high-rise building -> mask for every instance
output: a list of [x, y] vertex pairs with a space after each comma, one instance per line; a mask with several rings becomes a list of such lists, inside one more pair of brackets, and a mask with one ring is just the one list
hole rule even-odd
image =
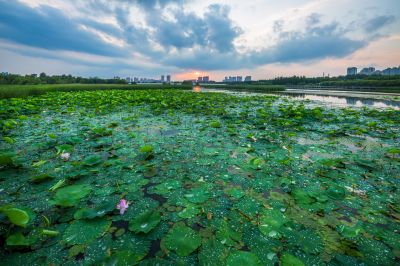
[[208, 83], [209, 81], [209, 76], [204, 76], [203, 79], [203, 83]]
[[165, 76], [163, 75], [161, 75], [161, 82], [164, 82], [165, 80]]
[[348, 67], [347, 70], [347, 76], [357, 75], [357, 68], [355, 67]]
[[250, 82], [252, 79], [252, 77], [250, 76], [246, 76], [244, 80], [246, 82]]
[[166, 80], [169, 84], [171, 81], [171, 75], [167, 75]]
[[203, 82], [203, 77], [198, 77], [197, 82], [199, 83]]
[[242, 82], [243, 80], [242, 76], [237, 76], [236, 80], [237, 79], [236, 81], [238, 82]]
[[375, 68], [373, 67], [366, 67], [368, 68], [363, 68], [360, 72], [359, 74], [365, 75], [369, 75], [373, 74], [374, 71], [375, 73]]

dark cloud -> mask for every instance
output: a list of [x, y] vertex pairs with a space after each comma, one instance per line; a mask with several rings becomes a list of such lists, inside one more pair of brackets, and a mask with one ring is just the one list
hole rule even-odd
[[[132, 57], [133, 52], [140, 55], [138, 58], [157, 64], [162, 68], [170, 68], [214, 70], [248, 68], [271, 63], [311, 61], [331, 57], [344, 57], [367, 45], [372, 40], [367, 37], [395, 20], [392, 16], [381, 16], [368, 20], [365, 25], [365, 30], [372, 33], [358, 40], [352, 38], [350, 33], [354, 31], [351, 27], [334, 22], [324, 24], [320, 14], [314, 13], [305, 18], [305, 27], [299, 30], [285, 31], [286, 23], [282, 20], [275, 21], [273, 28], [276, 37], [274, 46], [266, 42], [264, 49], [239, 53], [235, 48], [234, 42], [242, 34], [242, 30], [231, 20], [229, 6], [217, 4], [209, 5], [202, 15], [185, 10], [183, 3], [188, 2], [184, 0], [175, 1], [171, 0], [76, 0], [83, 9], [91, 14], [106, 14], [115, 18], [117, 26], [96, 21], [89, 17], [81, 18], [72, 18], [67, 16], [60, 10], [43, 5], [38, 8], [32, 8], [17, 2], [0, 0], [0, 38], [27, 46], [37, 47], [49, 51], [63, 50], [107, 56], [114, 59], [113, 67], [119, 64], [125, 68], [140, 69], [140, 63], [136, 64]], [[105, 42], [94, 34], [82, 29], [82, 25], [125, 41], [126, 46], [122, 49]], [[129, 5], [137, 6], [144, 20], [143, 25], [134, 25], [132, 16], [139, 15], [131, 12]], [[46, 53], [37, 53], [36, 57], [52, 57]], [[94, 67], [99, 63], [81, 63]], [[53, 59], [62, 60], [62, 56], [53, 56]], [[132, 64], [126, 63], [128, 59], [132, 59]], [[74, 59], [64, 59], [73, 63]], [[164, 16], [166, 10], [169, 16]]]
[[374, 32], [379, 30], [385, 26], [390, 24], [394, 22], [397, 19], [393, 16], [389, 16], [381, 15], [383, 16], [378, 16], [369, 20], [365, 23], [364, 28], [366, 32]]
[[[38, 9], [34, 9], [20, 3], [12, 1], [0, 1], [0, 38], [4, 39], [25, 45], [52, 50], [69, 50], [109, 56], [117, 56], [122, 55], [122, 51], [115, 47], [102, 41], [99, 37], [80, 28], [80, 24], [68, 18], [59, 10], [46, 6], [42, 6]], [[100, 26], [100, 23], [95, 26]]]

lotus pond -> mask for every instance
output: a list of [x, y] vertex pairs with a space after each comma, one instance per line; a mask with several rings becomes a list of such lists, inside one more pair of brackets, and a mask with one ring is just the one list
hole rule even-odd
[[112, 91], [53, 92], [33, 97], [0, 100], [0, 260], [2, 265], [313, 265], [399, 265], [400, 259], [400, 111], [392, 110], [308, 107], [298, 100], [269, 96], [239, 97], [218, 93], [195, 93], [176, 90], [152, 90]]

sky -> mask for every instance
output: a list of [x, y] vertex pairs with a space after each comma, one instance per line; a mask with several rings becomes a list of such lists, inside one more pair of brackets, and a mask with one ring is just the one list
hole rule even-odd
[[371, 66], [381, 69], [400, 65], [400, 0], [257, 0], [102, 0], [0, 0], [0, 72], [27, 74], [33, 73], [62, 74], [108, 78], [116, 76], [158, 78], [162, 75], [171, 74], [173, 80], [193, 79], [198, 76], [209, 75], [212, 80], [221, 81], [225, 76], [250, 75], [255, 79], [262, 79], [294, 75], [317, 76], [328, 75], [332, 76], [345, 75], [347, 66], [355, 66], [359, 68]]

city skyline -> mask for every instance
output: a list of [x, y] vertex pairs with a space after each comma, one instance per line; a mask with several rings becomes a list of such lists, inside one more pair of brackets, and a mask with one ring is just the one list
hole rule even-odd
[[[400, 3], [394, 0], [372, 1], [287, 0], [279, 2], [255, 0], [248, 4], [238, 0], [225, 1], [199, 0], [151, 0], [147, 1], [135, 0], [111, 1], [95, 0], [91, 1], [73, 0], [30, 0], [10, 1], [0, 0], [0, 72], [7, 72], [24, 74], [45, 72], [49, 74], [70, 74], [78, 76], [127, 77], [132, 75], [160, 77], [164, 73], [170, 73], [176, 80], [195, 79], [200, 76], [208, 76], [215, 80], [223, 80], [225, 76], [247, 73], [255, 79], [260, 79], [294, 75], [321, 76], [325, 73], [331, 76], [345, 75], [348, 66], [369, 66], [379, 69], [400, 65], [400, 20], [396, 10], [400, 10]], [[154, 15], [160, 19], [154, 20]]]

